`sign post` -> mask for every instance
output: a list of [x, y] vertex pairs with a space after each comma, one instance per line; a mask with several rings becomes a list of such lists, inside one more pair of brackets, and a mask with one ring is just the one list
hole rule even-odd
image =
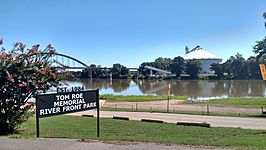
[[37, 108], [38, 104], [38, 95], [36, 98], [36, 137], [39, 138], [39, 115], [38, 106]]
[[170, 90], [171, 86], [172, 85], [168, 84], [168, 94], [167, 107], [167, 112], [169, 112], [169, 105], [170, 93], [171, 93]]
[[49, 94], [37, 95], [36, 100], [36, 136], [38, 139], [39, 135], [39, 118], [70, 113], [76, 112], [93, 109], [97, 109], [97, 137], [99, 137], [100, 129], [100, 124], [99, 116], [100, 118], [99, 105], [99, 90], [97, 89], [98, 90], [81, 91], [69, 92], [57, 93]]
[[97, 137], [101, 136], [100, 135], [100, 118], [99, 120], [100, 116], [100, 110], [99, 97], [99, 89], [97, 89], [97, 96], [96, 94], [97, 102]]

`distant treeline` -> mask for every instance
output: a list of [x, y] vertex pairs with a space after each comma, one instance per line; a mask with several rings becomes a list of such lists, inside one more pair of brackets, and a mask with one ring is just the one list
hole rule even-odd
[[118, 63], [115, 64], [114, 63], [112, 68], [103, 67], [100, 65], [91, 64], [90, 66], [90, 70], [84, 70], [81, 72], [74, 72], [72, 73], [76, 76], [74, 77], [87, 78], [91, 78], [89, 77], [96, 78], [100, 78], [104, 79], [108, 78], [121, 79], [125, 79], [130, 78], [130, 74], [129, 69], [122, 65]]
[[[259, 65], [261, 63], [266, 63], [265, 58], [261, 57], [261, 55], [256, 56], [258, 57], [252, 56], [250, 57], [246, 60], [241, 54], [237, 53], [235, 56], [231, 56], [226, 62], [218, 64], [212, 64], [210, 70], [214, 72], [213, 76], [211, 74], [207, 76], [199, 76], [199, 74], [202, 68], [200, 61], [196, 60], [192, 60], [186, 61], [181, 57], [175, 57], [173, 60], [169, 58], [158, 58], [153, 62], [146, 62], [141, 64], [139, 68], [140, 77], [141, 76], [145, 77], [146, 79], [149, 75], [149, 70], [145, 69], [145, 65], [151, 66], [165, 70], [169, 70], [170, 71], [175, 75], [174, 78], [181, 79], [198, 79], [199, 77], [211, 79], [261, 79], [261, 75]], [[257, 46], [255, 46], [254, 49], [257, 49]], [[255, 53], [259, 53], [258, 52], [254, 50]], [[263, 51], [259, 50], [261, 54], [261, 52]]]
[[[111, 77], [115, 79], [137, 78], [142, 79], [160, 78], [179, 79], [197, 79], [201, 78], [208, 79], [261, 79], [261, 75], [259, 65], [261, 63], [266, 63], [266, 54], [256, 56], [251, 56], [246, 60], [241, 54], [237, 53], [235, 56], [231, 56], [226, 62], [218, 64], [212, 64], [210, 69], [215, 73], [207, 75], [201, 77], [200, 72], [202, 68], [200, 61], [196, 60], [189, 60], [187, 61], [183, 58], [179, 56], [173, 59], [160, 57], [156, 59], [152, 62], [145, 62], [141, 64], [136, 72], [130, 72], [128, 68], [118, 63], [114, 64], [112, 68], [108, 68], [95, 65], [94, 64], [90, 65], [91, 73], [84, 71], [81, 73], [80, 77], [84, 78], [89, 77], [90, 74], [92, 78], [101, 78], [105, 79]], [[154, 75], [150, 77], [150, 70], [144, 67], [147, 66], [152, 66], [159, 69], [166, 70], [172, 72], [172, 76], [165, 77], [158, 75], [154, 70]]]

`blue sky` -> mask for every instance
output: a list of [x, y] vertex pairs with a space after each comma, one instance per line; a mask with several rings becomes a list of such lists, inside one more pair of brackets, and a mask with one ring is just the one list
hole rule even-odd
[[184, 56], [184, 49], [186, 45], [191, 48], [200, 45], [206, 50], [215, 54], [225, 60], [239, 52], [246, 58], [253, 55], [252, 48], [256, 41], [262, 39], [266, 34], [266, 30], [264, 26], [263, 12], [266, 12], [266, 0], [0, 0], [0, 38], [4, 38], [4, 47], [11, 48], [12, 44], [19, 41], [25, 43], [30, 47], [34, 44], [38, 43], [44, 46], [50, 43], [56, 48], [58, 52], [75, 57], [88, 64], [92, 63], [109, 67], [118, 62], [129, 67], [138, 67], [142, 62], [151, 61], [159, 57], [164, 57], [173, 58], [177, 56]]

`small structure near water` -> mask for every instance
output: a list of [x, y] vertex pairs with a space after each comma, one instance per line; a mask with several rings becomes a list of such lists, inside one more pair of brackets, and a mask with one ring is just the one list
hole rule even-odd
[[202, 65], [202, 69], [201, 73], [205, 73], [210, 74], [214, 73], [214, 72], [210, 70], [211, 64], [218, 63], [222, 62], [222, 58], [220, 58], [213, 54], [205, 50], [199, 46], [198, 46], [190, 50], [187, 46], [185, 50], [186, 51], [186, 55], [184, 57], [185, 60], [191, 60], [195, 59], [200, 61]]

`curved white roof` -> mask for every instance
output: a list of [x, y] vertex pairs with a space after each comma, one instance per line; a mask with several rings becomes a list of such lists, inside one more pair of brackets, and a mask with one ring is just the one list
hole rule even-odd
[[215, 55], [201, 48], [198, 48], [190, 52], [184, 56], [184, 59], [222, 59], [220, 58], [219, 58]]

